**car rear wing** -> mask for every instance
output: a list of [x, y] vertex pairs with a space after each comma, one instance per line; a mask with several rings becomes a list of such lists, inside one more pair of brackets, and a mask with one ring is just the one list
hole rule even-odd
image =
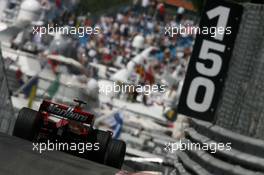
[[64, 105], [55, 103], [47, 100], [44, 100], [41, 105], [39, 109], [40, 112], [45, 112], [56, 115], [57, 116], [63, 118], [80, 122], [91, 125], [93, 125], [95, 117], [94, 115], [88, 112], [84, 111], [77, 107], [74, 108], [69, 106]]

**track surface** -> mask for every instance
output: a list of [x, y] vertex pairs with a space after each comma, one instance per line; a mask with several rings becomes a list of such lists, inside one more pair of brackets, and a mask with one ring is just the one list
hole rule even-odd
[[33, 147], [31, 143], [24, 140], [1, 133], [0, 134], [0, 175], [63, 175], [115, 175], [118, 171], [118, 170], [102, 165], [83, 159], [61, 152], [57, 151], [51, 151], [40, 154], [38, 152], [32, 151]]

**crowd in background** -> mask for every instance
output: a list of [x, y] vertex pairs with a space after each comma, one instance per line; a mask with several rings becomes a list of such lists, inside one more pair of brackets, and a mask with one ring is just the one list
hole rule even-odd
[[[187, 64], [191, 54], [194, 38], [192, 34], [168, 36], [165, 35], [165, 26], [176, 27], [180, 25], [195, 25], [194, 21], [188, 19], [183, 12], [178, 12], [175, 8], [175, 13], [167, 11], [165, 4], [161, 1], [157, 0], [134, 0], [132, 6], [121, 8], [117, 11], [107, 14], [103, 14], [98, 18], [94, 18], [90, 13], [79, 15], [75, 9], [78, 1], [65, 1], [56, 0], [54, 8], [50, 6], [50, 1], [46, 0], [42, 0], [41, 2], [46, 11], [45, 25], [56, 26], [73, 26], [77, 27], [82, 26], [99, 26], [101, 30], [100, 35], [89, 35], [87, 34], [82, 37], [76, 36], [71, 45], [72, 48], [65, 51], [74, 50], [75, 52], [70, 56], [78, 61], [88, 69], [90, 62], [102, 64], [120, 69], [125, 68], [127, 63], [137, 54], [141, 52], [136, 52], [132, 45], [133, 40], [136, 36], [140, 35], [144, 37], [144, 46], [140, 51], [151, 46], [159, 48], [155, 55], [155, 62], [151, 65], [155, 79], [154, 83], [162, 83], [157, 81], [166, 78], [166, 74], [175, 79], [175, 83], [170, 84], [170, 95], [177, 92], [178, 83], [184, 79]], [[142, 71], [145, 71], [149, 68], [146, 68]]]
[[176, 26], [180, 24], [189, 23], [193, 24], [193, 21], [188, 20], [181, 14], [167, 14], [163, 3], [157, 1], [139, 0], [134, 2], [133, 8], [125, 8], [118, 11], [117, 13], [108, 15], [102, 15], [99, 19], [95, 20], [90, 16], [78, 16], [73, 12], [65, 11], [49, 22], [52, 26], [55, 24], [73, 26], [100, 26], [102, 33], [99, 35], [86, 35], [83, 37], [78, 38], [78, 51], [76, 57], [79, 61], [87, 63], [90, 62], [95, 62], [105, 64], [110, 66], [123, 67], [133, 56], [133, 52], [132, 41], [135, 36], [141, 34], [145, 39], [145, 47], [152, 46], [158, 47], [160, 51], [156, 54], [157, 62], [157, 71], [161, 71], [169, 66], [175, 71], [177, 65], [185, 66], [190, 55], [194, 37], [191, 35], [184, 36], [178, 35], [173, 37], [165, 36], [164, 27], [167, 25], [172, 26]]

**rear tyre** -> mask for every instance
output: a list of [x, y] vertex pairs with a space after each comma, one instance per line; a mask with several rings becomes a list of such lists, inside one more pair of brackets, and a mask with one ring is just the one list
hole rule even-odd
[[94, 139], [93, 144], [98, 143], [99, 149], [97, 150], [93, 150], [92, 152], [92, 156], [88, 158], [99, 163], [104, 163], [105, 154], [108, 146], [108, 144], [112, 137], [110, 132], [99, 130], [97, 129], [93, 131], [94, 133]]
[[106, 165], [116, 168], [121, 169], [122, 165], [123, 164], [126, 151], [126, 145], [124, 141], [112, 139], [109, 143], [106, 153], [105, 162]]
[[14, 136], [18, 137], [31, 141], [33, 141], [39, 130], [40, 124], [40, 117], [38, 116], [38, 112], [28, 108], [22, 108], [19, 112], [14, 128], [13, 133]]

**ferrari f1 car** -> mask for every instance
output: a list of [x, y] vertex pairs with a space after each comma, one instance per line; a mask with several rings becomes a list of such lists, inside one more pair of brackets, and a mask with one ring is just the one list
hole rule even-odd
[[50, 142], [77, 143], [97, 143], [99, 148], [100, 149], [87, 151], [83, 153], [79, 153], [78, 151], [65, 151], [74, 155], [91, 160], [93, 161], [120, 169], [123, 163], [126, 150], [126, 146], [125, 142], [118, 140], [112, 138], [112, 133], [109, 131], [105, 131], [93, 128], [95, 117], [94, 115], [88, 112], [82, 110], [81, 105], [86, 103], [77, 99], [73, 100], [78, 104], [73, 108], [69, 106], [55, 103], [50, 101], [44, 100], [40, 106], [39, 111], [37, 111], [27, 108], [22, 108], [19, 112], [14, 128], [13, 135], [33, 142]]

